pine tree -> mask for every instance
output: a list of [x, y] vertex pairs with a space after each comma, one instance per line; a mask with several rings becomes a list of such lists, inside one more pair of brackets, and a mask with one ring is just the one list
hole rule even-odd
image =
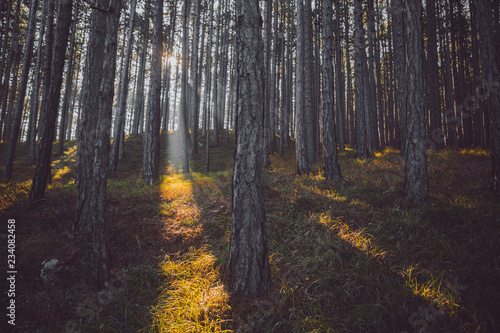
[[229, 276], [230, 286], [234, 291], [247, 295], [260, 295], [266, 293], [270, 285], [270, 273], [263, 191], [263, 167], [265, 151], [265, 144], [263, 140], [263, 125], [264, 105], [262, 84], [263, 80], [263, 64], [260, 15], [258, 0], [236, 0], [236, 45], [238, 80], [236, 126], [236, 146], [233, 179], [232, 184], [232, 207], [233, 207], [229, 256]]

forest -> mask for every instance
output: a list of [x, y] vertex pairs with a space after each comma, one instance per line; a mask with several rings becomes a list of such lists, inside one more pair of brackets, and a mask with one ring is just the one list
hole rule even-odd
[[0, 7], [0, 232], [2, 283], [0, 332], [495, 332], [500, 330], [500, 27], [500, 1], [487, 0], [1, 0]]

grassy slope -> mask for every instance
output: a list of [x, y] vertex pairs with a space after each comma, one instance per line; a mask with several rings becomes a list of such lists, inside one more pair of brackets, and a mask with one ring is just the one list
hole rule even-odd
[[[266, 299], [240, 298], [225, 289], [227, 254], [231, 219], [230, 190], [233, 148], [221, 145], [212, 149], [212, 172], [204, 174], [204, 151], [192, 160], [192, 173], [186, 176], [176, 174], [172, 158], [175, 141], [170, 134], [164, 137], [161, 180], [149, 188], [140, 179], [142, 155], [141, 137], [127, 138], [125, 157], [108, 183], [108, 216], [109, 244], [117, 278], [113, 285], [102, 291], [94, 290], [88, 281], [89, 253], [86, 245], [72, 238], [71, 227], [75, 214], [76, 186], [73, 180], [76, 142], [69, 142], [65, 156], [54, 158], [54, 179], [45, 200], [32, 204], [25, 203], [34, 167], [26, 167], [26, 152], [23, 147], [15, 164], [13, 183], [0, 185], [0, 219], [16, 218], [16, 237], [18, 326], [21, 331], [60, 332], [217, 332], [221, 331], [258, 332], [343, 332], [492, 331], [499, 328], [500, 232], [500, 199], [492, 195], [489, 186], [491, 168], [488, 154], [481, 150], [429, 152], [430, 201], [421, 206], [413, 206], [402, 197], [403, 163], [397, 151], [387, 149], [364, 161], [356, 160], [352, 150], [341, 153], [340, 160], [344, 181], [324, 181], [320, 165], [315, 166], [311, 175], [299, 177], [294, 174], [295, 160], [293, 148], [286, 149], [283, 156], [271, 156], [272, 168], [266, 172], [265, 192], [273, 287]], [[42, 260], [63, 259], [66, 264], [58, 280], [45, 286], [39, 277]], [[1, 144], [0, 155], [4, 155], [7, 146]], [[3, 221], [1, 233], [7, 232]], [[2, 249], [7, 248], [2, 236]]]

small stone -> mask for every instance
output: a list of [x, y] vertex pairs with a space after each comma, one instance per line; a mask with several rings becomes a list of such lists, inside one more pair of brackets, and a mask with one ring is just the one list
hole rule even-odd
[[63, 263], [59, 260], [57, 259], [53, 259], [47, 262], [46, 261], [42, 262], [42, 266], [43, 266], [41, 270], [40, 276], [45, 283], [54, 281], [63, 267]]

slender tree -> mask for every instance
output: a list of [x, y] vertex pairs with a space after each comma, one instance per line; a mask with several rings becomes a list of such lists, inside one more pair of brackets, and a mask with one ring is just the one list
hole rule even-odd
[[492, 8], [490, 0], [478, 0], [476, 4], [477, 6], [477, 23], [479, 35], [480, 49], [481, 56], [485, 81], [489, 85], [485, 87], [488, 94], [487, 102], [489, 115], [492, 167], [492, 183], [494, 192], [500, 193], [500, 90], [499, 86], [500, 78], [499, 70], [497, 62], [499, 56], [496, 52], [495, 48], [493, 31]]
[[191, 145], [190, 154], [194, 155], [198, 153], [198, 136], [199, 114], [199, 73], [198, 66], [199, 40], [200, 14], [201, 0], [194, 0], [194, 16], [193, 39], [192, 61], [191, 72], [192, 93], [191, 98]]
[[264, 121], [264, 134], [266, 147], [265, 164], [267, 168], [270, 164], [269, 155], [270, 143], [271, 139], [270, 114], [274, 111], [270, 109], [271, 101], [271, 92], [270, 94], [271, 86], [271, 45], [273, 41], [272, 34], [272, 0], [265, 0], [264, 11], [264, 30], [263, 32], [264, 54], [263, 58], [264, 62], [263, 66], [264, 70], [264, 108], [265, 112]]
[[305, 93], [305, 73], [304, 69], [305, 65], [305, 31], [304, 8], [304, 4], [303, 0], [297, 0], [297, 30], [296, 65], [295, 69], [296, 73], [295, 77], [296, 81], [295, 86], [296, 130], [296, 148], [297, 170], [298, 175], [309, 174], [308, 148], [306, 138], [307, 134], [306, 129], [306, 119], [308, 115], [306, 114]]
[[[335, 0], [336, 15], [334, 23], [335, 37], [335, 80], [337, 84], [335, 85], [337, 100], [335, 104], [336, 108], [336, 126], [337, 140], [341, 151], [345, 151], [345, 132], [344, 128], [345, 116], [345, 84], [343, 66], [343, 58], [341, 46], [342, 33], [340, 28], [341, 12], [340, 0]], [[348, 18], [344, 19], [348, 21]], [[324, 21], [325, 17], [323, 17]]]
[[162, 23], [163, 13], [163, 0], [155, 0], [154, 13], [153, 52], [151, 66], [150, 86], [148, 103], [146, 127], [143, 141], [144, 143], [142, 177], [151, 186], [159, 177], [160, 132], [161, 120], [160, 99], [161, 101], [161, 71], [163, 47]]
[[314, 38], [313, 34], [312, 11], [312, 0], [304, 0], [304, 6], [303, 16], [304, 20], [304, 65], [303, 69], [304, 73], [304, 104], [306, 115], [304, 120], [306, 129], [305, 132], [306, 136], [307, 158], [309, 165], [314, 164], [317, 160], [317, 156], [316, 137], [318, 133], [318, 121], [319, 111], [315, 103], [315, 83], [314, 52], [313, 44]]
[[110, 171], [114, 173], [117, 169], [120, 152], [120, 146], [123, 145], [125, 120], [127, 105], [129, 84], [130, 80], [129, 76], [130, 66], [130, 62], [133, 46], [133, 33], [137, 0], [132, 0], [130, 7], [129, 27], [128, 30], [127, 43], [124, 60], [123, 71], [122, 73], [123, 77], [120, 87], [121, 88], [118, 112], [117, 116], [118, 120], [115, 132], [115, 136], [113, 141], [112, 150], [110, 161]]
[[323, 100], [322, 98], [324, 132], [323, 136], [324, 146], [325, 174], [325, 179], [337, 179], [341, 178], [340, 167], [338, 162], [335, 123], [335, 112], [334, 97], [333, 76], [332, 50], [333, 40], [333, 0], [324, 0], [323, 7], [323, 51], [322, 49], [323, 65], [322, 72], [323, 78]]
[[134, 110], [132, 130], [132, 134], [138, 134], [143, 132], [144, 103], [145, 76], [146, 72], [146, 59], [148, 51], [149, 30], [150, 4], [150, 0], [145, 0], [145, 8], [143, 22], [142, 40], [141, 53], [139, 63], [139, 72], [137, 82], [136, 96]]
[[17, 99], [15, 110], [15, 116], [13, 124], [8, 148], [7, 157], [2, 177], [3, 181], [10, 181], [12, 173], [12, 169], [20, 130], [24, 104], [30, 68], [31, 66], [32, 53], [35, 35], [36, 15], [38, 4], [38, 0], [31, 0], [30, 12], [28, 22], [26, 40], [23, 53], [23, 65], [20, 84]]
[[41, 112], [45, 115], [45, 121], [42, 134], [39, 154], [37, 159], [35, 171], [29, 197], [31, 201], [39, 200], [45, 198], [45, 190], [51, 174], [51, 163], [52, 147], [55, 135], [57, 113], [59, 105], [63, 74], [66, 50], [67, 47], [72, 16], [72, 0], [60, 1], [57, 12], [59, 21], [56, 27], [51, 67], [50, 84], [48, 87], [48, 98]]
[[62, 106], [60, 120], [59, 145], [58, 154], [62, 155], [64, 151], [64, 142], [66, 134], [66, 130], [68, 126], [68, 116], [70, 100], [73, 88], [73, 81], [75, 57], [75, 48], [77, 29], [77, 22], [76, 18], [78, 17], [79, 4], [77, 3], [75, 7], [74, 19], [72, 24], [71, 31], [71, 36], [70, 41], [68, 47], [69, 51], [66, 76], [65, 89]]
[[179, 128], [181, 148], [181, 155], [182, 173], [189, 173], [189, 162], [188, 139], [189, 134], [188, 121], [189, 109], [190, 111], [188, 96], [188, 52], [189, 48], [188, 33], [189, 22], [190, 0], [185, 0], [183, 10], [182, 48], [182, 57], [181, 92], [181, 106], [179, 114]]
[[429, 192], [428, 188], [427, 167], [425, 140], [425, 121], [424, 102], [422, 44], [421, 19], [421, 15], [422, 9], [420, 0], [406, 0], [405, 11], [406, 39], [406, 61], [407, 97], [406, 139], [405, 158], [405, 194], [412, 201], [416, 203], [422, 203], [427, 197]]
[[[479, 52], [478, 31], [476, 1], [469, 0], [469, 4], [471, 19], [472, 64], [473, 72], [473, 76], [476, 78], [480, 77], [481, 73], [480, 68], [480, 56]], [[467, 104], [466, 107], [473, 112], [474, 136], [474, 146], [483, 146], [484, 144], [483, 106], [482, 102], [476, 97], [474, 97], [473, 105]], [[475, 90], [473, 93], [475, 94]]]
[[37, 135], [37, 124], [39, 109], [39, 99], [42, 76], [44, 39], [45, 35], [47, 18], [48, 2], [43, 2], [42, 18], [37, 48], [37, 54], [35, 66], [35, 72], [33, 82], [32, 92], [31, 92], [29, 124], [27, 138], [27, 144], [29, 148], [28, 157], [28, 163], [31, 165], [35, 164], [36, 159], [35, 152], [35, 147]]
[[357, 149], [356, 154], [358, 158], [363, 159], [369, 156], [371, 151], [370, 146], [370, 139], [369, 131], [370, 127], [368, 101], [368, 93], [367, 89], [368, 85], [367, 80], [368, 80], [366, 59], [364, 31], [363, 26], [363, 21], [362, 0], [354, 0], [354, 12], [355, 28], [354, 33], [355, 55], [355, 102], [356, 124], [356, 145]]
[[429, 110], [430, 128], [429, 133], [434, 144], [434, 148], [441, 148], [442, 144], [438, 138], [441, 132], [441, 115], [439, 89], [439, 72], [437, 46], [437, 29], [435, 8], [436, 10], [435, 0], [426, 0], [427, 26], [427, 57], [428, 67], [427, 65], [429, 86], [428, 89], [429, 94], [428, 96], [427, 105]]
[[266, 293], [270, 285], [270, 275], [269, 258], [265, 223], [266, 221], [263, 192], [263, 166], [265, 151], [265, 144], [262, 137], [264, 109], [263, 98], [263, 62], [261, 32], [261, 21], [258, 0], [236, 0], [236, 44], [238, 81], [237, 96], [236, 135], [236, 145], [234, 169], [232, 185], [232, 205], [233, 209], [229, 257], [229, 274], [230, 286], [234, 291], [247, 295], [260, 295]]
[[[18, 33], [21, 1], [17, 1], [16, 10], [12, 26], [7, 22], [8, 31], [11, 30], [12, 38], [7, 58], [5, 61], [5, 72], [3, 80], [1, 95], [2, 99], [0, 100], [1, 104], [0, 125], [0, 141], [4, 141], [8, 136], [8, 131], [10, 130], [9, 121], [9, 114], [8, 109], [9, 105], [8, 101], [14, 99], [9, 97], [9, 88], [10, 90], [10, 95], [14, 97], [16, 89], [15, 90], [17, 84], [10, 85], [9, 83], [12, 73], [16, 73], [14, 69], [19, 52], [19, 42], [20, 34]], [[14, 82], [17, 82], [17, 75], [14, 75]], [[10, 15], [10, 8], [13, 4], [9, 4], [9, 12], [8, 19]], [[5, 47], [3, 50], [4, 56], [7, 51]], [[2, 70], [4, 70], [4, 66], [2, 63]], [[5, 42], [7, 44], [7, 34]], [[0, 81], [2, 78], [0, 75]]]

